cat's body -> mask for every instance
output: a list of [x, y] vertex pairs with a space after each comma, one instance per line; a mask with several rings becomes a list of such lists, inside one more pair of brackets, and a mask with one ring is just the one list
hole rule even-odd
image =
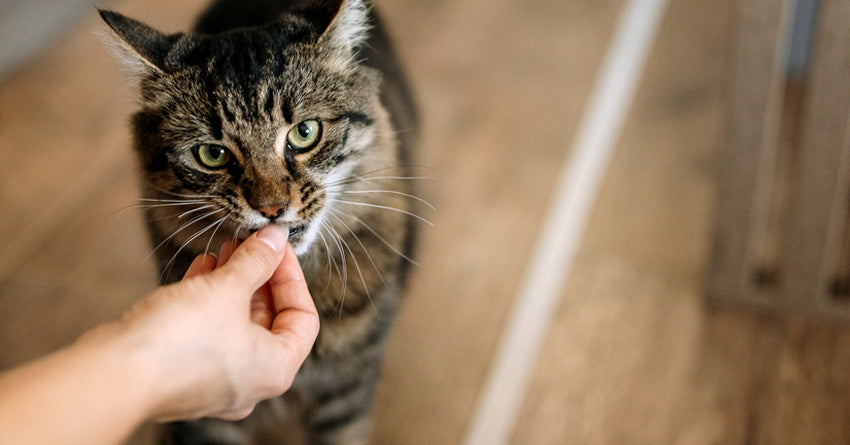
[[[380, 365], [382, 346], [399, 299], [413, 242], [414, 206], [408, 170], [415, 118], [412, 102], [382, 27], [361, 0], [253, 0], [218, 0], [203, 14], [194, 33], [166, 35], [115, 13], [101, 12], [118, 38], [120, 50], [140, 79], [142, 108], [133, 119], [147, 216], [164, 283], [178, 280], [193, 257], [272, 223], [288, 227], [321, 319], [321, 332], [314, 348], [286, 397], [261, 405], [249, 419], [236, 425], [209, 420], [172, 424], [165, 429], [162, 443], [212, 444], [277, 443], [253, 437], [260, 430], [291, 434], [279, 425], [281, 415], [290, 415], [305, 429], [309, 444], [354, 444], [367, 442], [370, 404]], [[373, 26], [366, 41], [367, 23]]]

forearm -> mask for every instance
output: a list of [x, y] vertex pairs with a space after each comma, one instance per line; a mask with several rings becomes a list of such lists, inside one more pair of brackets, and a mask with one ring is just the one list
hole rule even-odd
[[39, 444], [74, 443], [99, 444], [116, 444], [125, 438], [149, 416], [156, 402], [150, 383], [150, 373], [140, 354], [136, 354], [123, 337], [111, 335], [110, 328], [103, 328], [70, 346], [46, 357], [0, 376], [0, 443]]

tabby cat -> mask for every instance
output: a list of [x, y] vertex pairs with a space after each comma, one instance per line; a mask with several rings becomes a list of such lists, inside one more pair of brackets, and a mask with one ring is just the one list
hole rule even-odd
[[[164, 284], [179, 279], [195, 255], [214, 250], [229, 239], [242, 238], [271, 223], [288, 228], [321, 318], [321, 332], [311, 354], [287, 395], [261, 405], [245, 422], [231, 423], [209, 420], [171, 424], [163, 428], [161, 443], [186, 444], [287, 443], [296, 432], [283, 427], [284, 417], [294, 419], [302, 438], [313, 444], [356, 444], [368, 442], [370, 404], [379, 371], [382, 350], [409, 264], [417, 215], [409, 168], [416, 118], [412, 101], [388, 39], [373, 10], [362, 0], [216, 0], [202, 15], [193, 32], [168, 35], [112, 11], [100, 11], [119, 54], [139, 82], [141, 110], [133, 116], [135, 149], [141, 169], [143, 202]], [[282, 433], [283, 439], [269, 438], [270, 433]]]

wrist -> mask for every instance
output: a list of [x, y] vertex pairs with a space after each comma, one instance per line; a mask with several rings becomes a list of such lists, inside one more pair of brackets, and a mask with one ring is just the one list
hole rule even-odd
[[82, 355], [89, 355], [93, 363], [92, 369], [97, 370], [102, 386], [121, 395], [122, 400], [121, 405], [128, 407], [126, 415], [128, 419], [138, 426], [156, 416], [156, 411], [162, 402], [163, 396], [157, 384], [162, 378], [158, 375], [159, 369], [150, 351], [152, 348], [146, 339], [137, 335], [120, 323], [112, 323], [100, 326], [81, 337], [71, 348], [76, 350]]

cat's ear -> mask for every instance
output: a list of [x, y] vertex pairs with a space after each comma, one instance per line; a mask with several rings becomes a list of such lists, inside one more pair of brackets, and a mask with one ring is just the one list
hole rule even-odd
[[115, 12], [107, 10], [98, 10], [101, 16], [108, 26], [111, 32], [107, 33], [107, 38], [115, 49], [117, 54], [132, 72], [140, 75], [165, 72], [166, 59], [174, 43], [174, 39], [149, 26]]
[[302, 11], [305, 17], [313, 23], [320, 32], [319, 43], [332, 53], [332, 58], [328, 61], [342, 70], [353, 63], [358, 48], [366, 41], [370, 27], [368, 6], [364, 0], [315, 0]]

